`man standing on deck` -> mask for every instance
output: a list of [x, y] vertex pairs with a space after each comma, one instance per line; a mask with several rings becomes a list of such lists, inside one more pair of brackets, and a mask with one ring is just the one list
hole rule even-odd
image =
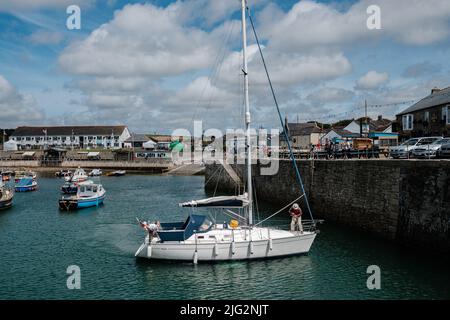
[[289, 214], [290, 214], [292, 218], [290, 228], [291, 231], [294, 231], [299, 230], [302, 234], [303, 232], [303, 228], [301, 218], [302, 214], [302, 210], [301, 209], [297, 203], [294, 203], [290, 210], [289, 209]]

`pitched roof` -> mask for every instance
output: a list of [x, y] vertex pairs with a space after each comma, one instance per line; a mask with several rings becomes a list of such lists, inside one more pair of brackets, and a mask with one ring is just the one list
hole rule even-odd
[[289, 133], [292, 136], [310, 135], [312, 133], [320, 133], [323, 131], [315, 124], [317, 123], [288, 123], [287, 125]]
[[127, 142], [131, 143], [136, 142], [146, 142], [150, 140], [150, 139], [147, 135], [143, 134], [141, 134], [131, 133], [131, 137], [124, 141]]
[[111, 135], [121, 135], [126, 128], [123, 124], [119, 126], [52, 126], [30, 127], [25, 126], [19, 127], [15, 130], [12, 136], [45, 136], [44, 130], [47, 130], [47, 136], [62, 136], [81, 135], [93, 135], [91, 136], [100, 135], [106, 136]]
[[154, 141], [159, 143], [164, 142], [172, 142], [172, 136], [170, 135], [149, 135], [149, 138]]
[[411, 106], [400, 113], [396, 115], [398, 116], [421, 110], [448, 103], [450, 103], [450, 87], [444, 88], [446, 89], [437, 90], [432, 93], [415, 104]]

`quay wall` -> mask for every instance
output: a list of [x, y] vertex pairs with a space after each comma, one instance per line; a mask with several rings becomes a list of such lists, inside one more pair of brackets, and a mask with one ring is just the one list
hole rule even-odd
[[[450, 252], [450, 161], [445, 160], [316, 160], [297, 160], [315, 218], [319, 218], [357, 228], [387, 239], [396, 241], [405, 245], [440, 252]], [[301, 194], [295, 176], [295, 172], [289, 160], [280, 160], [278, 173], [271, 175], [260, 175], [261, 165], [253, 165], [253, 176], [257, 195], [259, 200], [285, 205], [295, 199]], [[208, 164], [205, 170], [205, 189], [234, 193], [236, 189], [235, 183], [222, 168], [220, 164]], [[240, 177], [245, 181], [244, 165], [232, 165]], [[305, 204], [301, 203], [305, 212]]]
[[41, 169], [57, 171], [62, 168], [76, 168], [80, 167], [86, 169], [92, 169], [96, 168], [109, 170], [120, 170], [118, 169], [137, 171], [161, 173], [174, 168], [173, 162], [160, 160], [150, 161], [135, 161], [131, 162], [123, 161], [64, 161], [53, 166], [48, 166], [42, 165], [41, 161], [37, 160], [0, 160], [0, 168], [32, 168], [37, 170]]
[[40, 161], [36, 160], [10, 160], [4, 161], [0, 160], [0, 168], [32, 168], [39, 167], [40, 165]]

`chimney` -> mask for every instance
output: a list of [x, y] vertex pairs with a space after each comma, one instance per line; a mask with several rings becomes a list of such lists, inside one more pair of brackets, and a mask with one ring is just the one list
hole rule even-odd
[[383, 119], [382, 115], [378, 115], [378, 121], [382, 121]]
[[434, 94], [442, 90], [436, 87], [435, 87], [431, 90], [431, 94]]

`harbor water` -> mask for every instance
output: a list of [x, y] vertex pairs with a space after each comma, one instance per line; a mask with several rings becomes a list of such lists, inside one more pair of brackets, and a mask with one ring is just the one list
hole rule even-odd
[[[59, 189], [64, 181], [51, 177], [39, 177], [39, 191], [15, 194], [14, 208], [0, 213], [0, 299], [291, 299], [450, 299], [450, 262], [442, 257], [428, 254], [422, 250], [404, 249], [391, 242], [380, 240], [362, 232], [325, 222], [309, 254], [278, 259], [204, 264], [137, 260], [133, 255], [142, 242], [144, 233], [136, 222], [136, 217], [153, 220], [174, 221], [187, 218], [188, 210], [177, 207], [179, 202], [205, 197], [203, 176], [187, 176], [128, 175], [123, 177], [102, 177], [101, 181], [107, 192], [105, 203], [102, 207], [68, 213], [58, 210]], [[367, 266], [376, 265], [381, 269], [381, 290], [367, 289]], [[77, 265], [81, 271], [81, 290], [68, 290], [67, 285], [67, 267]], [[260, 216], [264, 217], [277, 209], [259, 202]], [[277, 223], [289, 224], [288, 213], [277, 217]]]

